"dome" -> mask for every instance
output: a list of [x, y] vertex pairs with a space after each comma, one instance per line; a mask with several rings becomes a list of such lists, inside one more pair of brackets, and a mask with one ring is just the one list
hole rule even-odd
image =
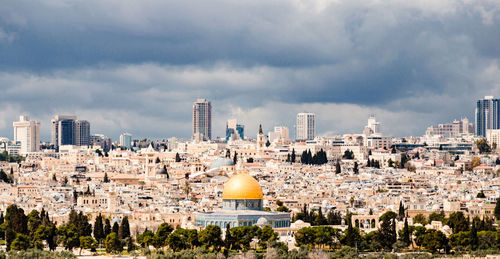
[[167, 170], [163, 167], [162, 168], [158, 168], [156, 171], [156, 174], [168, 174]]
[[252, 200], [263, 199], [263, 195], [261, 187], [259, 183], [251, 176], [245, 173], [240, 173], [242, 174], [237, 174], [230, 178], [230, 180], [224, 185], [223, 196], [223, 200], [230, 199], [243, 200], [247, 199], [248, 200]]
[[269, 221], [265, 218], [264, 217], [260, 217], [257, 221], [256, 226], [262, 227], [263, 226], [270, 225]]
[[230, 166], [234, 165], [234, 164], [232, 160], [227, 158], [219, 158], [215, 160], [211, 163], [210, 170], [221, 168], [220, 167], [226, 166]]

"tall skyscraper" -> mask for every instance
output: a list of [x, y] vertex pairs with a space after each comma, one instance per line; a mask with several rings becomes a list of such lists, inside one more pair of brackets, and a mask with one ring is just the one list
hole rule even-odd
[[75, 123], [75, 138], [74, 145], [83, 146], [89, 146], [90, 144], [90, 124], [88, 121], [84, 120], [76, 120]]
[[481, 136], [485, 137], [487, 132], [486, 131], [490, 129], [500, 129], [500, 125], [499, 116], [500, 115], [499, 104], [500, 100], [496, 99], [492, 96], [485, 96], [484, 99], [477, 101], [475, 113], [475, 125], [476, 129], [475, 132], [477, 136]]
[[69, 145], [86, 146], [90, 145], [90, 123], [85, 120], [77, 120], [76, 116], [58, 115], [52, 119], [51, 124], [51, 142], [57, 150], [59, 146], [65, 145]]
[[120, 135], [120, 145], [121, 147], [125, 147], [127, 149], [131, 149], [132, 135], [129, 133], [124, 133]]
[[39, 132], [40, 126], [40, 122], [36, 121], [30, 121], [28, 116], [20, 116], [19, 122], [13, 122], [14, 132], [14, 141], [19, 141], [21, 145], [20, 152], [21, 154], [25, 154], [29, 152], [35, 152], [39, 151], [40, 147], [40, 137]]
[[198, 99], [193, 105], [193, 138], [197, 139], [210, 140], [211, 138], [211, 103], [205, 99]]
[[239, 139], [244, 139], [244, 126], [240, 124], [238, 124], [236, 119], [231, 119], [227, 121], [226, 126], [226, 141], [228, 141], [230, 139], [236, 140]]
[[296, 139], [299, 140], [310, 140], [314, 139], [315, 135], [315, 114], [311, 113], [298, 113], [297, 115], [296, 132]]

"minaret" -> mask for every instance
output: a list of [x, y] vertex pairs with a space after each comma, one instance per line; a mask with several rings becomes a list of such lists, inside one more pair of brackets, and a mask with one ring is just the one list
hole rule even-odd
[[145, 153], [146, 157], [146, 161], [145, 166], [146, 164], [145, 173], [145, 177], [147, 181], [150, 178], [155, 178], [156, 176], [156, 172], [155, 155], [155, 151], [152, 146], [151, 144], [147, 149]]
[[262, 150], [265, 148], [265, 143], [266, 145], [265, 139], [265, 135], [264, 135], [262, 130], [262, 126], [260, 123], [259, 127], [259, 131], [257, 135], [257, 150], [261, 151]]

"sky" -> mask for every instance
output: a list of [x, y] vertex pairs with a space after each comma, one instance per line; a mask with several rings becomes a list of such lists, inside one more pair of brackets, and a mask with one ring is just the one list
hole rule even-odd
[[197, 98], [206, 98], [212, 102], [213, 136], [224, 136], [226, 119], [237, 118], [245, 127], [245, 134], [254, 138], [261, 123], [266, 132], [275, 126], [284, 125], [293, 129], [298, 112], [316, 112], [316, 134], [322, 136], [361, 132], [370, 114], [375, 114], [384, 134], [395, 136], [422, 135], [428, 126], [467, 117], [473, 121], [475, 101], [486, 95], [500, 95], [500, 1], [496, 0], [400, 0], [275, 0], [271, 1], [249, 0], [178, 1], [78, 0], [0, 1], [0, 136], [13, 138], [12, 122], [24, 113], [41, 122], [41, 140], [50, 140], [50, 118], [58, 114], [74, 115], [91, 122], [91, 132], [105, 134], [116, 140], [122, 132], [130, 132], [137, 138], [163, 139], [174, 136], [185, 139], [191, 137], [192, 105]]

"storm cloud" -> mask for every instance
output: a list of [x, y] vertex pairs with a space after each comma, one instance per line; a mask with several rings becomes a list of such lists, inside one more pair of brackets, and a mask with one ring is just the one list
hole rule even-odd
[[317, 113], [317, 131], [320, 136], [361, 131], [369, 114], [374, 113], [382, 123], [384, 133], [397, 136], [422, 134], [430, 124], [449, 121], [466, 116], [473, 120], [474, 101], [485, 95], [498, 95], [500, 88], [500, 1], [454, 1], [436, 0], [414, 1], [343, 1], [339, 0], [307, 1], [135, 1], [101, 0], [73, 1], [51, 0], [33, 2], [34, 1], [0, 1], [0, 136], [12, 137], [12, 122], [22, 113], [42, 122], [42, 139], [48, 140], [50, 118], [56, 114], [74, 114], [90, 121], [92, 132], [106, 134], [116, 140], [120, 132], [129, 131], [136, 136], [158, 138], [173, 136], [188, 138], [191, 133], [191, 105], [199, 97], [212, 100], [214, 112], [214, 135], [223, 136], [226, 119], [237, 118], [245, 125], [247, 135], [254, 135], [260, 123], [268, 130], [277, 125], [293, 126], [296, 112], [309, 111]]

